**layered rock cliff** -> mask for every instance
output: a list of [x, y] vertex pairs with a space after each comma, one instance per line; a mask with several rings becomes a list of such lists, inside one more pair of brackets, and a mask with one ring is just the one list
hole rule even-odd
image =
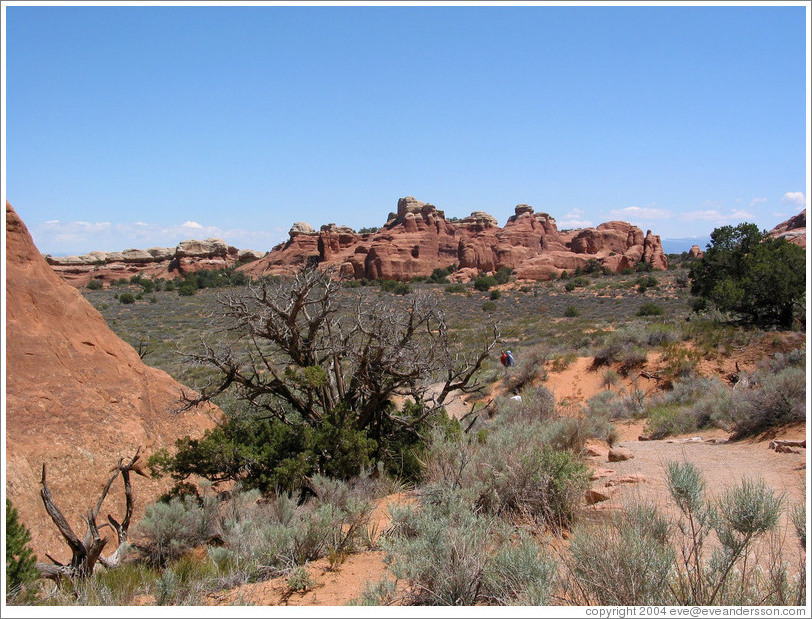
[[405, 280], [431, 274], [434, 269], [452, 266], [471, 273], [495, 271], [503, 267], [511, 268], [519, 279], [544, 280], [559, 276], [562, 271], [573, 271], [593, 258], [606, 268], [617, 272], [645, 261], [657, 269], [667, 269], [667, 260], [659, 236], [625, 222], [613, 221], [591, 228], [563, 232], [558, 230], [555, 219], [546, 213], [536, 213], [531, 206], [522, 204], [515, 207], [515, 212], [501, 229], [496, 219], [485, 212], [475, 212], [462, 220], [447, 220], [442, 210], [411, 197], [398, 200], [397, 212], [391, 212], [385, 225], [373, 234], [357, 234], [350, 228], [327, 224], [317, 231], [307, 223], [298, 222], [291, 228], [288, 241], [275, 247], [262, 258], [239, 268], [252, 276], [283, 275], [308, 262], [315, 262], [336, 268], [341, 275], [356, 278]]

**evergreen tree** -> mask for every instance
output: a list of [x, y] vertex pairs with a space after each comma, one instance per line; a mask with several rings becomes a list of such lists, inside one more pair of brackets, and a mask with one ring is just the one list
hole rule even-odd
[[38, 577], [38, 572], [36, 568], [36, 557], [28, 545], [31, 540], [30, 532], [19, 520], [18, 513], [8, 498], [6, 500], [6, 596], [13, 595], [21, 591], [24, 585], [34, 582]]
[[780, 238], [770, 238], [754, 224], [743, 223], [736, 226], [725, 226], [714, 230], [703, 258], [692, 263], [690, 272], [692, 294], [699, 296], [705, 302], [710, 302], [722, 311], [737, 313], [758, 324], [776, 324], [789, 329], [792, 325], [795, 307], [804, 300], [806, 284], [805, 275], [805, 250]]

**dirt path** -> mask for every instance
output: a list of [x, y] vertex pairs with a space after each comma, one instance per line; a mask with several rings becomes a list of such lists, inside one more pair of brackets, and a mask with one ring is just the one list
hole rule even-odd
[[[787, 558], [799, 559], [800, 550], [789, 515], [792, 506], [803, 502], [806, 476], [806, 448], [796, 448], [794, 453], [781, 453], [769, 448], [771, 438], [798, 440], [806, 438], [805, 423], [783, 429], [773, 437], [728, 442], [726, 433], [719, 430], [661, 440], [641, 441], [632, 438], [640, 431], [640, 424], [629, 424], [621, 428], [623, 440], [614, 446], [628, 449], [634, 457], [624, 461], [608, 462], [608, 446], [591, 445], [594, 455], [588, 458], [590, 466], [602, 476], [594, 481], [593, 489], [610, 495], [605, 501], [599, 501], [586, 509], [594, 515], [618, 509], [633, 501], [643, 501], [652, 503], [675, 516], [675, 510], [669, 496], [666, 478], [667, 464], [672, 461], [690, 462], [700, 470], [706, 482], [706, 497], [717, 497], [744, 479], [761, 480], [778, 494], [784, 494], [784, 511], [779, 528], [780, 535], [786, 537]], [[621, 480], [645, 480], [634, 483], [616, 483]]]

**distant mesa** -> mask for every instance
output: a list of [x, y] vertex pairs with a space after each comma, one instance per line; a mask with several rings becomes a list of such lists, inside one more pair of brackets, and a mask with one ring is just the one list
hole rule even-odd
[[[12, 207], [6, 202], [6, 462], [6, 491], [32, 534], [34, 551], [44, 560], [47, 551], [61, 561], [69, 561], [71, 555], [44, 508], [39, 494], [42, 465], [47, 464], [48, 482], [55, 499], [77, 533], [86, 530], [81, 518], [92, 505], [119, 458], [131, 458], [139, 446], [144, 459], [160, 447], [171, 447], [178, 438], [188, 435], [201, 436], [220, 414], [214, 406], [174, 414], [183, 387], [163, 371], [144, 365], [137, 351], [112, 332], [99, 312], [75, 289], [58, 277], [38, 252], [26, 227]], [[143, 515], [145, 506], [169, 489], [170, 481], [139, 478], [134, 481], [136, 520]], [[123, 493], [109, 496], [116, 506], [103, 508], [117, 510], [123, 505]], [[146, 260], [146, 255], [124, 252], [128, 259]]]
[[137, 274], [150, 279], [171, 279], [202, 270], [223, 269], [247, 263], [261, 258], [265, 253], [252, 250], [240, 250], [226, 244], [222, 239], [210, 238], [203, 240], [189, 240], [180, 242], [175, 248], [154, 247], [146, 250], [129, 249], [119, 252], [103, 252], [97, 251], [78, 256], [56, 257], [45, 255], [46, 260], [57, 274], [73, 286], [80, 287], [86, 286], [88, 282], [95, 279], [106, 283], [123, 278], [128, 279]]
[[430, 275], [437, 268], [458, 267], [458, 277], [470, 276], [481, 271], [492, 272], [504, 267], [511, 268], [519, 279], [546, 280], [560, 276], [563, 271], [573, 272], [594, 259], [604, 268], [616, 273], [644, 261], [656, 269], [666, 269], [668, 265], [659, 236], [625, 222], [616, 221], [605, 223], [593, 228], [559, 231], [553, 217], [526, 204], [518, 204], [504, 227], [500, 227], [496, 218], [481, 210], [459, 220], [447, 220], [443, 211], [431, 204], [409, 196], [398, 199], [396, 211], [390, 213], [384, 226], [374, 233], [361, 235], [346, 227], [333, 224], [322, 225], [318, 232], [309, 224], [299, 221], [291, 227], [288, 240], [276, 246], [264, 256], [238, 268], [251, 276], [284, 275], [304, 264], [312, 262], [335, 268], [342, 276], [354, 278], [407, 280]]

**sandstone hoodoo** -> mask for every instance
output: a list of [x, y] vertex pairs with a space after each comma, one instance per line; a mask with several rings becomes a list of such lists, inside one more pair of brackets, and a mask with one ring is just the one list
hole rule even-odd
[[79, 256], [55, 257], [46, 254], [45, 259], [55, 272], [65, 281], [76, 287], [82, 287], [92, 280], [107, 282], [123, 278], [128, 279], [135, 275], [151, 279], [168, 279], [203, 270], [212, 270], [223, 269], [247, 263], [262, 257], [264, 253], [251, 250], [241, 250], [226, 244], [222, 239], [210, 238], [203, 240], [189, 240], [181, 242], [174, 248], [157, 247], [144, 250], [130, 249], [119, 252], [104, 252], [98, 251]]
[[593, 228], [559, 231], [554, 218], [546, 213], [537, 212], [529, 205], [519, 204], [502, 229], [493, 216], [479, 210], [460, 220], [447, 220], [442, 210], [409, 196], [398, 200], [397, 211], [390, 214], [385, 225], [375, 233], [358, 234], [349, 228], [332, 224], [321, 226], [319, 232], [306, 223], [297, 223], [291, 228], [288, 241], [275, 247], [266, 256], [239, 268], [251, 275], [282, 275], [310, 261], [335, 267], [341, 275], [354, 278], [406, 280], [430, 275], [434, 269], [455, 266], [462, 270], [479, 271], [495, 271], [503, 267], [511, 268], [519, 279], [544, 280], [560, 276], [563, 271], [571, 272], [593, 260], [611, 271], [618, 272], [644, 261], [656, 269], [666, 269], [668, 265], [659, 236], [625, 222], [608, 222]]
[[[48, 483], [55, 501], [79, 536], [86, 529], [81, 518], [94, 503], [119, 458], [131, 458], [140, 446], [143, 462], [155, 449], [172, 446], [177, 438], [188, 435], [198, 436], [214, 425], [215, 407], [204, 407], [181, 413], [172, 413], [178, 406], [182, 386], [164, 372], [144, 365], [136, 351], [110, 330], [99, 312], [76, 290], [58, 277], [37, 250], [24, 223], [7, 202], [6, 207], [6, 377], [6, 452], [5, 457], [7, 493], [32, 535], [32, 546], [42, 562], [47, 552], [60, 561], [70, 559], [67, 548], [45, 510], [39, 492], [43, 464], [47, 465]], [[140, 477], [132, 483], [136, 497], [134, 521], [142, 515], [145, 506], [168, 488], [169, 483]], [[104, 508], [116, 514], [123, 504], [123, 492], [117, 483]]]

